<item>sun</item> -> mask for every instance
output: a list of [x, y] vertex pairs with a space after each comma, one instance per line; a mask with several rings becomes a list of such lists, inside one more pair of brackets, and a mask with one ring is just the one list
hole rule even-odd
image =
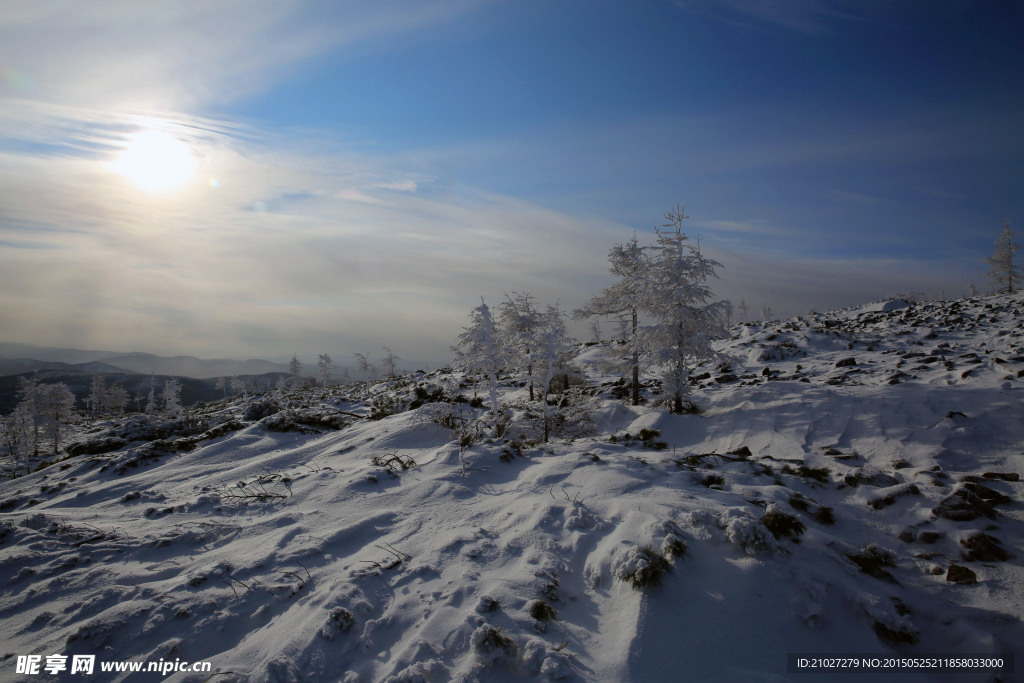
[[122, 154], [112, 163], [113, 169], [125, 177], [142, 190], [152, 193], [164, 193], [172, 191], [183, 185], [194, 176], [198, 162], [189, 145], [168, 132], [157, 130], [148, 130], [132, 135]]

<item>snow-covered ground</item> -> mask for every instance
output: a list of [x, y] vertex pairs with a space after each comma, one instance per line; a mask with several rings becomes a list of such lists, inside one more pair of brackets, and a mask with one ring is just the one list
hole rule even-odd
[[[159, 680], [160, 674], [98, 673], [99, 661], [209, 661], [216, 681], [677, 680], [869, 680], [863, 673], [796, 673], [787, 668], [790, 653], [890, 657], [1012, 655], [1024, 641], [1024, 481], [1024, 298], [1014, 295], [912, 305], [890, 302], [774, 323], [738, 326], [720, 348], [736, 360], [728, 367], [709, 365], [692, 394], [704, 415], [670, 415], [660, 408], [625, 406], [597, 362], [609, 350], [603, 345], [584, 347], [577, 358], [599, 388], [594, 435], [529, 446], [481, 436], [462, 449], [453, 431], [431, 419], [444, 404], [433, 402], [406, 411], [411, 398], [429, 401], [458, 392], [458, 374], [415, 375], [375, 387], [291, 396], [292, 409], [271, 414], [241, 401], [210, 406], [195, 425], [162, 435], [137, 422], [100, 425], [80, 440], [91, 449], [0, 487], [0, 680]], [[97, 674], [16, 674], [18, 655], [96, 654]], [[875, 680], [1014, 680], [1014, 672], [875, 673]], [[371, 421], [370, 394], [399, 412]], [[210, 673], [176, 672], [166, 680], [203, 681]], [[505, 385], [504, 401], [522, 400], [525, 389]]]

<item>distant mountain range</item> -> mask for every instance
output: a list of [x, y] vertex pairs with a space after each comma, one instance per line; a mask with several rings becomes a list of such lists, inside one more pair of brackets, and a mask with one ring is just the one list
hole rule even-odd
[[136, 373], [186, 377], [201, 379], [263, 374], [288, 371], [287, 365], [260, 359], [239, 360], [227, 359], [201, 359], [189, 356], [164, 357], [142, 352], [123, 353], [98, 350], [87, 350], [40, 347], [16, 343], [0, 342], [0, 376], [47, 370], [115, 374]]

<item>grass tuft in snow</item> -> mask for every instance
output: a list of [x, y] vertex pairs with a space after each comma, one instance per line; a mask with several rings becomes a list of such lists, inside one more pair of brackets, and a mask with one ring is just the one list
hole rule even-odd
[[682, 539], [674, 535], [670, 534], [664, 541], [662, 545], [662, 555], [670, 560], [684, 557], [688, 551], [688, 547]]
[[833, 509], [827, 506], [821, 506], [814, 512], [814, 518], [819, 524], [830, 525], [835, 524], [836, 520]]
[[343, 633], [349, 631], [355, 623], [355, 618], [352, 612], [344, 608], [339, 607], [331, 611], [325, 623], [321, 628], [319, 632], [320, 636], [329, 641], [333, 639], [337, 633]]
[[890, 645], [894, 645], [907, 644], [912, 645], [917, 643], [920, 639], [919, 635], [916, 631], [891, 628], [879, 621], [875, 621], [873, 627], [876, 634], [879, 638]]
[[503, 628], [495, 628], [486, 624], [479, 627], [473, 634], [471, 639], [474, 649], [481, 658], [490, 661], [498, 661], [503, 659], [516, 657], [519, 649], [515, 641], [502, 633]]
[[370, 460], [372, 465], [385, 468], [394, 473], [411, 469], [417, 467], [417, 463], [410, 456], [398, 454], [397, 452], [393, 451], [381, 455], [375, 456]]
[[644, 545], [633, 548], [618, 569], [616, 573], [617, 578], [628, 583], [635, 589], [642, 589], [648, 587], [656, 587], [661, 584], [664, 574], [671, 570], [672, 564], [652, 545]]
[[771, 504], [760, 520], [761, 524], [771, 532], [775, 539], [785, 536], [797, 540], [799, 536], [803, 534], [806, 529], [805, 525], [794, 516], [781, 510], [778, 506]]
[[557, 620], [557, 612], [550, 604], [542, 600], [534, 600], [529, 603], [527, 609], [531, 617], [539, 621], [553, 621]]

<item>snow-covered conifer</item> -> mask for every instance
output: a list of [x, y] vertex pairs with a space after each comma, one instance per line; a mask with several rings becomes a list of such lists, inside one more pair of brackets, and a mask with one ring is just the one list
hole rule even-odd
[[534, 359], [539, 343], [539, 334], [544, 322], [542, 314], [534, 307], [532, 295], [526, 292], [514, 292], [510, 295], [506, 294], [506, 300], [500, 305], [498, 319], [498, 340], [508, 362], [528, 385], [530, 402], [535, 399], [533, 369]]
[[129, 392], [123, 387], [119, 385], [114, 385], [106, 388], [103, 404], [102, 405], [104, 409], [122, 415], [129, 401]]
[[402, 360], [398, 357], [397, 357], [387, 345], [382, 343], [381, 347], [385, 354], [382, 363], [390, 378], [395, 379], [397, 367], [397, 361]]
[[298, 388], [301, 383], [301, 375], [302, 365], [300, 361], [298, 360], [297, 355], [293, 355], [293, 358], [289, 361], [288, 380], [288, 384], [294, 388]]
[[62, 436], [66, 433], [74, 416], [76, 399], [74, 395], [64, 383], [57, 383], [39, 386], [43, 408], [45, 431], [52, 443], [54, 456], [58, 454]]
[[373, 364], [368, 361], [368, 354], [355, 353], [353, 354], [356, 359], [357, 370], [367, 382], [372, 378], [376, 371], [376, 369]]
[[654, 361], [662, 368], [663, 394], [669, 398], [673, 412], [682, 412], [684, 397], [688, 390], [689, 372], [696, 363], [717, 356], [711, 345], [712, 340], [726, 336], [725, 323], [728, 306], [726, 302], [711, 302], [712, 292], [706, 281], [711, 277], [717, 277], [715, 270], [720, 264], [703, 256], [698, 245], [691, 244], [682, 230], [682, 223], [687, 217], [682, 206], [678, 206], [666, 214], [667, 223], [657, 230], [657, 243], [650, 248], [651, 258], [647, 274], [649, 281], [642, 307], [653, 321], [641, 331], [642, 342]]
[[320, 354], [318, 361], [318, 371], [317, 378], [322, 387], [326, 388], [330, 380], [330, 373], [333, 366], [333, 361], [328, 354]]
[[152, 373], [151, 375], [145, 411], [146, 414], [151, 415], [155, 414], [157, 411], [157, 406], [155, 392], [155, 379]]
[[995, 243], [995, 249], [992, 257], [985, 259], [989, 265], [988, 277], [992, 280], [999, 292], [1013, 293], [1022, 278], [1021, 268], [1013, 263], [1014, 255], [1019, 251], [1019, 245], [1014, 240], [1015, 234], [1010, 228], [1010, 222], [1006, 221], [1003, 225]]
[[43, 395], [43, 389], [36, 378], [19, 377], [18, 401], [18, 407], [22, 412], [29, 431], [27, 435], [26, 442], [33, 456], [39, 456], [40, 431], [45, 418], [45, 403]]
[[94, 375], [91, 381], [90, 388], [90, 392], [86, 399], [86, 404], [90, 411], [94, 416], [103, 409], [106, 401], [106, 393], [107, 389], [103, 375]]
[[238, 377], [231, 378], [230, 384], [232, 393], [242, 396], [242, 397], [247, 399], [248, 387], [245, 381]]
[[30, 470], [29, 456], [37, 449], [37, 442], [33, 440], [34, 428], [31, 413], [20, 403], [8, 416], [0, 416], [0, 448], [4, 454], [8, 455], [15, 471], [23, 470], [26, 475]]
[[497, 394], [497, 377], [505, 362], [505, 358], [499, 346], [494, 322], [489, 308], [481, 296], [481, 305], [472, 309], [470, 316], [470, 324], [459, 337], [458, 343], [450, 348], [455, 354], [454, 367], [470, 372], [480, 372], [488, 378], [495, 435], [499, 430], [499, 415], [500, 407]]
[[174, 378], [168, 378], [165, 382], [161, 397], [163, 402], [164, 410], [167, 414], [173, 417], [179, 417], [183, 411], [183, 407], [181, 404], [181, 396], [182, 386], [178, 379]]
[[639, 405], [639, 365], [640, 347], [638, 343], [638, 329], [639, 313], [644, 304], [648, 282], [645, 274], [650, 262], [645, 247], [641, 246], [635, 236], [628, 242], [616, 245], [609, 251], [610, 272], [618, 277], [617, 282], [592, 299], [582, 308], [574, 312], [573, 317], [580, 318], [595, 316], [609, 316], [626, 315], [631, 324], [625, 329], [629, 341], [627, 349], [630, 356], [630, 365], [632, 376], [632, 400], [634, 405]]
[[535, 341], [537, 345], [536, 359], [542, 365], [544, 372], [542, 381], [540, 398], [543, 414], [543, 439], [545, 443], [549, 440], [551, 418], [549, 405], [547, 399], [553, 379], [557, 371], [563, 370], [570, 347], [568, 334], [565, 327], [564, 314], [555, 306], [548, 306], [542, 320], [542, 324], [535, 334]]

